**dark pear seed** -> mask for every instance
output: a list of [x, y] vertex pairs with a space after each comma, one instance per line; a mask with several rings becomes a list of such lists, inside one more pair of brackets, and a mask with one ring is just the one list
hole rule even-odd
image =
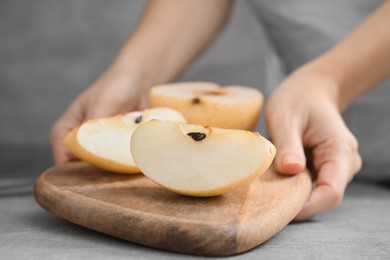
[[197, 141], [200, 141], [206, 138], [206, 134], [199, 132], [191, 132], [186, 135], [190, 136], [193, 140]]
[[195, 104], [199, 104], [201, 102], [199, 97], [196, 97], [192, 99], [192, 103]]
[[135, 124], [136, 122], [137, 124], [141, 122], [142, 120], [142, 115], [138, 116], [135, 120]]

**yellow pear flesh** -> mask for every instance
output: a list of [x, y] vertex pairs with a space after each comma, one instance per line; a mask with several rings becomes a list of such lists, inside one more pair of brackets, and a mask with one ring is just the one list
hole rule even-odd
[[134, 132], [131, 141], [131, 151], [134, 161], [145, 175], [159, 184], [176, 193], [193, 196], [215, 196], [231, 191], [246, 183], [265, 172], [271, 164], [275, 154], [275, 148], [272, 143], [257, 133], [241, 130], [225, 129], [174, 122], [167, 122], [152, 120], [138, 127]]
[[71, 152], [80, 159], [90, 163], [98, 167], [109, 171], [126, 174], [139, 173], [140, 171], [136, 165], [132, 157], [129, 149], [131, 137], [134, 131], [137, 127], [150, 120], [155, 119], [168, 120], [185, 122], [184, 118], [180, 113], [169, 108], [160, 107], [143, 111], [137, 111], [106, 118], [92, 119], [84, 123], [70, 132], [64, 139], [64, 143]]
[[257, 89], [241, 86], [228, 86], [222, 87], [214, 83], [202, 82], [187, 82], [185, 83], [177, 83], [161, 85], [153, 87], [149, 93], [149, 103], [151, 107], [166, 106], [181, 112], [186, 119], [188, 123], [211, 126], [230, 129], [236, 129], [253, 130], [257, 122], [261, 112], [263, 103], [263, 95]]

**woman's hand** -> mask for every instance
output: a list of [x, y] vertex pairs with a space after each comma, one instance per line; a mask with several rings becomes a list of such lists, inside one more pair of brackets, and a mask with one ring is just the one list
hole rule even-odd
[[65, 112], [57, 121], [52, 128], [50, 136], [50, 141], [54, 158], [56, 164], [76, 159], [73, 155], [69, 153], [63, 143], [63, 140], [67, 133], [86, 120], [93, 118], [112, 116], [119, 113], [123, 113], [138, 109], [143, 109], [146, 107], [147, 93], [148, 86], [140, 79], [139, 74], [135, 76], [128, 72], [112, 67], [96, 81], [96, 82], [77, 97]]
[[85, 91], [74, 101], [63, 115], [55, 124], [51, 133], [50, 140], [56, 164], [75, 159], [67, 151], [62, 143], [65, 136], [70, 130], [87, 119], [112, 115], [146, 107], [146, 95], [150, 86], [171, 82], [201, 53], [223, 27], [229, 16], [232, 4], [231, 0], [198, 1], [194, 0], [151, 0], [146, 4], [142, 18], [131, 36], [120, 52], [112, 67], [89, 88]]
[[305, 149], [311, 157], [309, 163], [315, 175], [315, 184], [308, 201], [295, 220], [303, 220], [339, 205], [343, 197], [345, 189], [348, 183], [361, 168], [361, 160], [356, 139], [347, 128], [342, 119], [340, 112], [360, 96], [390, 76], [390, 31], [388, 27], [390, 20], [390, 1], [384, 1], [382, 5], [361, 24], [334, 47], [295, 72], [282, 83], [271, 97], [267, 106], [266, 117], [271, 135], [278, 150], [275, 161], [276, 166], [279, 171], [286, 174], [293, 174], [298, 172], [306, 166]]
[[[324, 211], [337, 207], [342, 200], [347, 185], [361, 168], [361, 160], [358, 150], [358, 144], [356, 139], [347, 128], [340, 114], [338, 106], [339, 91], [336, 83], [323, 75], [307, 68], [303, 68], [294, 73], [283, 82], [270, 97], [266, 110], [266, 119], [270, 134], [277, 149], [275, 161], [276, 168], [283, 174], [295, 174], [303, 170], [308, 162], [315, 177], [313, 189], [309, 198], [304, 207], [295, 220], [304, 220]], [[309, 154], [310, 160], [305, 156], [305, 151]]]

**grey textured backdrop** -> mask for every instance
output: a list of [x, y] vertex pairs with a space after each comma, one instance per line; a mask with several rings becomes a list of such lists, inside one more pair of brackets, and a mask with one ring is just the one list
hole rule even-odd
[[[34, 1], [22, 0], [14, 1], [0, 1], [0, 143], [29, 143], [40, 144], [46, 142], [50, 127], [75, 96], [92, 83], [110, 64], [115, 55], [134, 28], [141, 13], [144, 1], [109, 0], [88, 1], [82, 0], [60, 1], [42, 0]], [[260, 74], [262, 70], [262, 52], [253, 52], [262, 42], [261, 31], [244, 4], [238, 3], [230, 24], [208, 52], [183, 76], [182, 80], [207, 80], [230, 84], [240, 84], [256, 86], [264, 84], [264, 77]]]

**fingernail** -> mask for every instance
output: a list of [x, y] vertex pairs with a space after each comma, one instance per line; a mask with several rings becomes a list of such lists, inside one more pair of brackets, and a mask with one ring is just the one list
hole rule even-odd
[[287, 156], [283, 157], [281, 165], [279, 166], [279, 170], [283, 173], [290, 174], [294, 174], [299, 172], [302, 171], [302, 170], [304, 166], [300, 159], [300, 158], [294, 155], [285, 155]]

